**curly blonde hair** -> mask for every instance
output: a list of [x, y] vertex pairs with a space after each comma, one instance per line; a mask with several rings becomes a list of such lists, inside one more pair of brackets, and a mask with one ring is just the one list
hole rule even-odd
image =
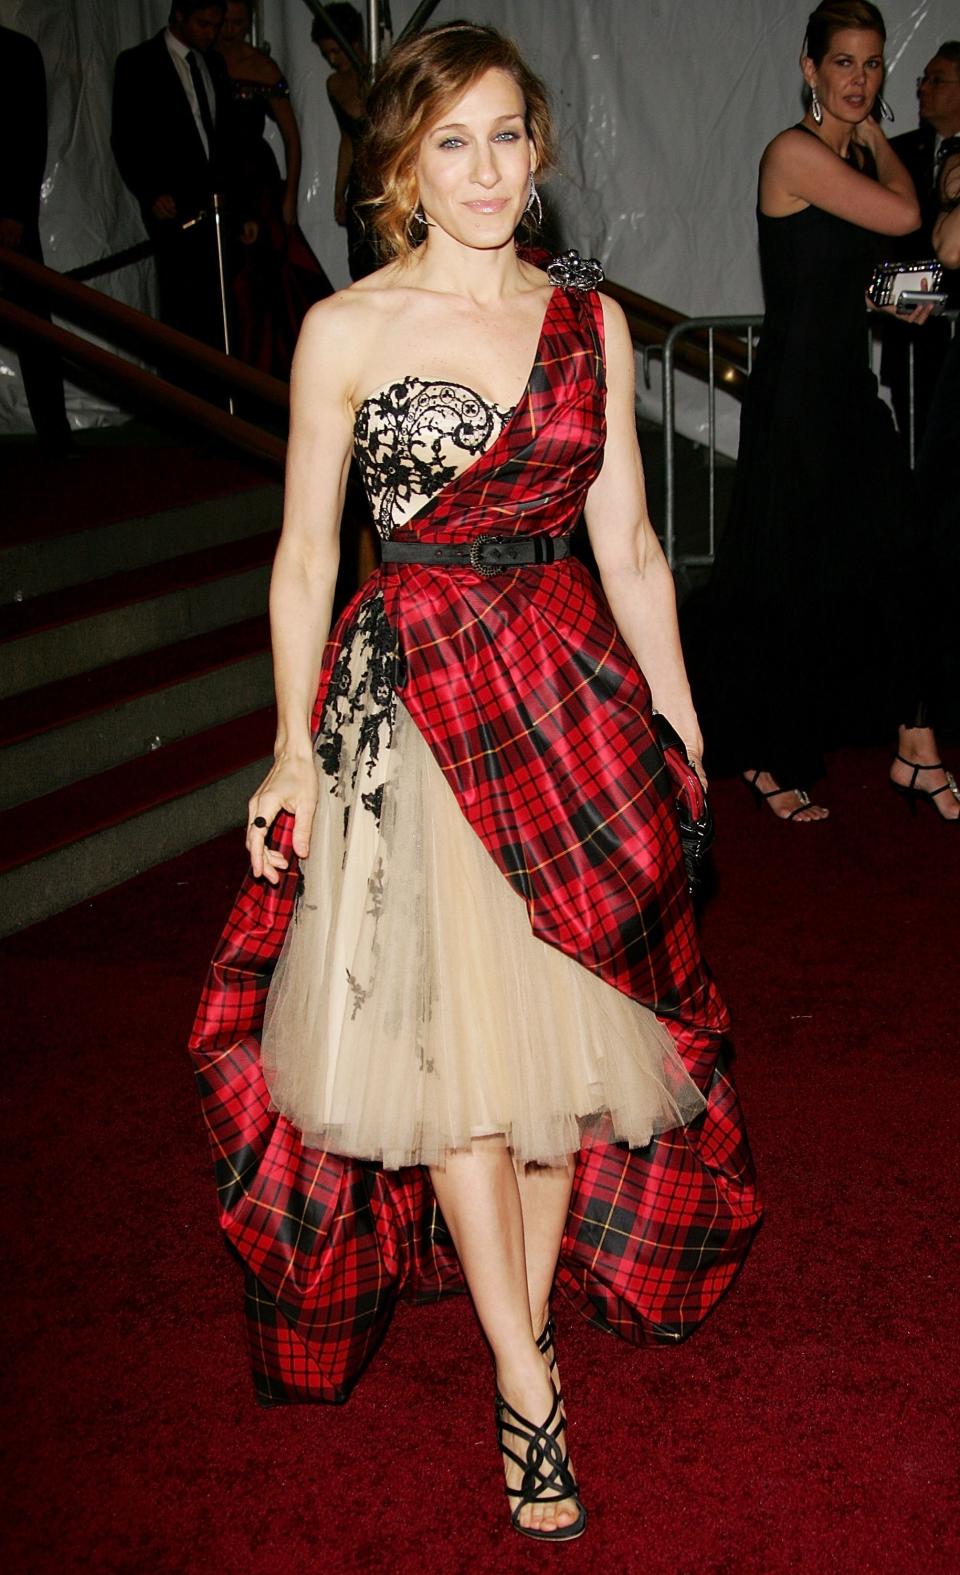
[[488, 70], [501, 70], [513, 78], [524, 97], [526, 126], [539, 176], [548, 173], [554, 162], [554, 134], [546, 87], [524, 62], [515, 44], [490, 26], [456, 23], [426, 31], [395, 46], [367, 102], [368, 128], [358, 157], [365, 196], [361, 203], [376, 234], [377, 249], [383, 260], [408, 258], [422, 242], [424, 233], [410, 234], [418, 198], [415, 167], [422, 140], [429, 127]]

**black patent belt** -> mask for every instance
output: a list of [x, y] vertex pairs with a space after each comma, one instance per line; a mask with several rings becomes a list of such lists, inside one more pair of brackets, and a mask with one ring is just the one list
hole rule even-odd
[[570, 553], [569, 537], [540, 534], [520, 537], [507, 537], [495, 535], [479, 535], [469, 542], [452, 544], [414, 540], [398, 541], [389, 539], [382, 544], [382, 562], [387, 563], [415, 563], [428, 565], [469, 567], [482, 576], [493, 576], [513, 567], [529, 565], [546, 565], [567, 558]]

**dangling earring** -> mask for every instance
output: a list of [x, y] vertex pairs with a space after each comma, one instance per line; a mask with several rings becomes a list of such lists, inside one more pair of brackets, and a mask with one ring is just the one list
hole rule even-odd
[[881, 117], [892, 123], [895, 119], [894, 113], [888, 104], [881, 95], [878, 95], [877, 104]]
[[[408, 216], [405, 225], [405, 232], [408, 240], [413, 245], [419, 244], [425, 237], [425, 231], [430, 222], [426, 218], [421, 205], [418, 203]], [[417, 233], [414, 233], [414, 227], [417, 227]]]
[[533, 170], [529, 176], [529, 185], [528, 198], [524, 212], [530, 214], [536, 227], [541, 227], [543, 220], [543, 211], [540, 197], [535, 184]]
[[811, 87], [811, 113], [814, 120], [818, 126], [822, 124], [823, 118], [823, 112], [821, 104], [815, 88]]

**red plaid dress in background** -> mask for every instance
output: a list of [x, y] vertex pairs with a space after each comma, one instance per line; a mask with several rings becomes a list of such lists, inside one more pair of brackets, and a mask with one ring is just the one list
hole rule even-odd
[[[752, 1163], [724, 1050], [725, 1012], [700, 956], [679, 841], [675, 782], [653, 735], [649, 691], [586, 570], [569, 561], [482, 578], [469, 569], [390, 564], [369, 580], [341, 617], [327, 648], [313, 724], [319, 728], [336, 663], [372, 598], [380, 598], [394, 648], [395, 686], [475, 832], [527, 907], [533, 932], [659, 1015], [708, 1103], [702, 1117], [633, 1151], [614, 1144], [587, 1147], [579, 1159], [556, 1282], [585, 1317], [635, 1343], [677, 1343], [714, 1307], [742, 1263], [761, 1217]], [[274, 838], [292, 863], [276, 888], [247, 876], [211, 966], [190, 1044], [216, 1165], [223, 1228], [245, 1271], [251, 1356], [258, 1393], [266, 1401], [345, 1399], [382, 1337], [398, 1294], [429, 1298], [464, 1286], [424, 1169], [395, 1171], [307, 1147], [289, 1121], [272, 1110], [259, 1060], [259, 1033], [268, 986], [293, 911], [298, 878], [289, 817], [280, 817]], [[494, 444], [394, 533], [394, 538], [463, 543], [481, 534], [518, 535], [571, 532], [602, 462], [605, 397], [601, 306], [595, 294], [557, 289], [551, 298], [526, 392]]]

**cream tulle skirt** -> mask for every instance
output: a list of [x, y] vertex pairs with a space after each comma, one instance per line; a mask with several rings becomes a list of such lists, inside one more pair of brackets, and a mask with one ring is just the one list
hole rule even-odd
[[653, 1014], [532, 934], [523, 900], [515, 894], [466, 820], [419, 730], [396, 698], [378, 720], [362, 697], [377, 686], [358, 682], [359, 703], [344, 703], [333, 755], [318, 761], [320, 796], [298, 909], [271, 985], [261, 1052], [273, 1103], [318, 1147], [395, 1167], [442, 1163], [449, 1150], [468, 1148], [474, 1138], [503, 1133], [519, 1162], [558, 1163], [594, 1137], [643, 1147], [653, 1135], [698, 1116], [704, 1102], [677, 1055], [671, 1037]]

